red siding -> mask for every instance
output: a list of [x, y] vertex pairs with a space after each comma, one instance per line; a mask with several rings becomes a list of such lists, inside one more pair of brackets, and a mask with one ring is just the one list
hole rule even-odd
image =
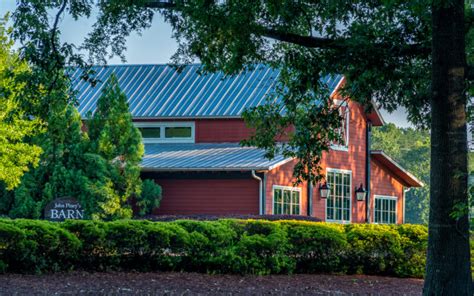
[[241, 119], [203, 119], [195, 121], [195, 137], [197, 143], [205, 143], [228, 142], [238, 142], [249, 137], [251, 133], [251, 130], [247, 128], [245, 122]]
[[[135, 122], [191, 122], [195, 122], [195, 143], [224, 143], [228, 142], [233, 143], [237, 143], [244, 139], [248, 139], [252, 133], [252, 129], [247, 127], [243, 119], [234, 119], [231, 118], [227, 119], [185, 119], [181, 120], [143, 119], [134, 119]], [[288, 127], [287, 132], [290, 132], [292, 129]], [[284, 135], [281, 140], [285, 140], [287, 139]]]
[[[354, 193], [355, 187], [362, 183], [366, 188], [365, 160], [366, 162], [366, 123], [362, 109], [357, 103], [349, 102], [350, 115], [349, 128], [349, 140], [348, 151], [329, 150], [330, 152], [324, 154], [321, 164], [324, 170], [328, 168], [347, 170], [352, 172], [352, 202], [352, 222], [364, 222], [365, 218], [365, 202], [357, 201]], [[315, 217], [325, 220], [326, 216], [325, 200], [320, 198], [318, 185], [316, 185], [313, 192], [313, 206], [312, 212]]]
[[287, 186], [292, 187], [297, 187], [301, 189], [301, 202], [300, 207], [301, 211], [301, 215], [307, 215], [307, 183], [305, 182], [296, 186], [294, 186], [293, 170], [296, 160], [294, 160], [282, 165], [267, 173], [266, 177], [265, 200], [265, 214], [273, 214], [273, 185]]
[[373, 159], [371, 162], [371, 205], [370, 203], [372, 221], [373, 221], [374, 207], [374, 195], [378, 195], [393, 196], [397, 197], [397, 223], [403, 223], [403, 207], [404, 209], [403, 200], [403, 185], [391, 175], [388, 171], [383, 165]]
[[258, 180], [250, 179], [160, 179], [155, 181], [162, 186], [163, 196], [160, 207], [153, 213], [158, 214], [222, 214], [259, 214], [259, 199]]
[[[163, 187], [163, 198], [160, 208], [156, 210], [155, 214], [259, 214], [259, 202], [258, 181], [250, 179], [208, 179], [202, 180], [160, 179], [156, 181]], [[355, 195], [355, 187], [362, 183], [366, 187], [365, 181], [366, 145], [366, 118], [363, 110], [358, 103], [349, 101], [350, 114], [348, 151], [331, 150], [323, 155], [321, 165], [325, 174], [327, 168], [350, 170], [352, 174], [352, 211], [351, 222], [365, 222], [365, 202], [357, 201]], [[243, 119], [197, 119], [193, 120], [172, 120], [176, 121], [195, 121], [195, 138], [197, 143], [238, 142], [251, 136], [251, 130], [246, 127]], [[402, 198], [403, 186], [395, 179], [389, 173], [383, 166], [372, 161], [372, 185], [371, 208], [373, 214], [373, 194], [397, 196], [399, 200], [398, 204], [398, 223], [403, 221], [402, 213], [403, 209]], [[265, 208], [265, 213], [270, 214], [273, 210], [273, 185], [292, 186], [294, 181], [292, 174], [295, 161], [291, 161], [266, 173], [267, 181], [265, 191], [266, 195]], [[313, 190], [313, 197], [312, 216], [325, 220], [326, 213], [325, 200], [319, 197], [318, 183]], [[307, 183], [298, 185], [301, 190], [301, 215], [307, 215]], [[146, 120], [150, 121], [163, 121], [161, 120]]]

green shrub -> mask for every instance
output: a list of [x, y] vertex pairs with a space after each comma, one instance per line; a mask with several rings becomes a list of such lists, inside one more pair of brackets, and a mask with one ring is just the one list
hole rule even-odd
[[182, 269], [204, 272], [229, 272], [228, 267], [229, 263], [227, 259], [229, 255], [230, 248], [238, 238], [236, 233], [228, 224], [217, 221], [212, 222], [208, 221], [177, 220], [175, 223], [184, 229], [189, 233], [189, 243], [186, 249], [186, 256], [183, 261], [183, 265]]
[[428, 237], [428, 231], [426, 227], [421, 225], [414, 225], [406, 224], [395, 227], [401, 237], [401, 247], [403, 251], [402, 255], [399, 259], [395, 273], [396, 276], [405, 277], [423, 277], [425, 271], [426, 259], [426, 253]]
[[136, 206], [138, 207], [138, 216], [143, 216], [152, 213], [153, 209], [159, 207], [161, 201], [162, 195], [162, 188], [152, 180], [148, 179], [142, 182], [141, 189], [141, 193], [135, 197]]
[[349, 246], [345, 258], [349, 274], [350, 273], [377, 274], [392, 275], [396, 274], [396, 266], [403, 253], [401, 246], [401, 238], [399, 233], [390, 226], [386, 225], [362, 224], [351, 224], [346, 226], [346, 233]]
[[250, 220], [244, 224], [244, 232], [240, 239], [234, 247], [232, 257], [235, 261], [227, 262], [233, 266], [233, 273], [252, 274], [258, 274], [262, 275], [276, 273], [292, 273], [295, 268], [295, 259], [287, 255], [291, 247], [287, 236], [286, 229], [279, 223], [263, 221], [254, 221]]
[[127, 220], [109, 222], [91, 221], [68, 221], [59, 223], [31, 220], [12, 220], [0, 219], [0, 272], [38, 272], [65, 271], [73, 269], [92, 270], [136, 270], [143, 271], [160, 270], [193, 271], [213, 273], [266, 274], [314, 273], [323, 272], [379, 274], [406, 277], [421, 277], [424, 273], [427, 238], [426, 226], [410, 225], [393, 226], [383, 225], [345, 225], [299, 221], [286, 221], [242, 220], [230, 219], [214, 221], [195, 221], [185, 220], [170, 222], [158, 222]]
[[287, 232], [291, 247], [290, 253], [296, 260], [296, 272], [301, 273], [330, 272], [338, 272], [343, 271], [342, 258], [347, 247], [347, 242], [344, 230], [340, 225], [335, 225], [311, 222], [300, 222], [284, 221], [280, 222], [287, 227]]
[[[69, 232], [61, 228], [59, 224], [56, 225], [45, 221], [25, 220], [15, 220], [14, 222], [10, 221], [4, 221], [0, 222], [2, 226], [1, 233], [1, 238], [5, 233], [10, 234], [10, 238], [15, 238], [17, 241], [11, 241], [6, 244], [0, 258], [8, 268], [9, 271], [20, 272], [34, 272], [38, 273], [51, 271], [68, 270], [72, 269], [75, 265], [79, 249], [80, 251], [81, 243], [78, 238]], [[5, 226], [9, 224], [13, 225], [16, 229]], [[17, 231], [18, 228], [22, 231]]]
[[78, 261], [78, 266], [83, 269], [100, 270], [105, 270], [107, 266], [106, 260], [108, 251], [106, 247], [106, 229], [104, 229], [104, 223], [96, 221], [76, 220], [69, 220], [62, 223], [62, 227], [77, 237], [82, 243], [78, 256], [82, 259]]

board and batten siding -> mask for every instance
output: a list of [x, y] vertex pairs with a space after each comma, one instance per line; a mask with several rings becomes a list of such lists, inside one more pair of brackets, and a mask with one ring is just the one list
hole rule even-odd
[[371, 162], [372, 171], [371, 186], [371, 201], [370, 205], [371, 211], [371, 222], [375, 221], [373, 216], [375, 202], [374, 195], [385, 196], [393, 196], [397, 198], [397, 224], [403, 223], [403, 192], [404, 188], [402, 184], [395, 178], [389, 173], [388, 169], [378, 162], [372, 159]]
[[[352, 176], [351, 201], [352, 205], [351, 214], [351, 222], [360, 223], [365, 222], [365, 202], [356, 200], [355, 192], [355, 186], [359, 186], [362, 183], [366, 189], [366, 173], [365, 169], [366, 157], [366, 121], [362, 107], [355, 102], [349, 101], [349, 108], [350, 112], [349, 123], [349, 140], [348, 151], [329, 150], [329, 153], [324, 153], [321, 163], [325, 174], [327, 168], [352, 171]], [[313, 216], [326, 221], [326, 203], [325, 198], [321, 200], [318, 185], [313, 188]]]
[[[328, 153], [324, 153], [321, 163], [324, 175], [327, 168], [352, 171], [352, 197], [351, 222], [365, 222], [365, 202], [356, 200], [355, 192], [355, 187], [362, 183], [366, 188], [366, 174], [365, 170], [366, 152], [366, 122], [363, 110], [358, 103], [349, 102], [350, 115], [349, 122], [349, 143], [347, 151], [332, 150]], [[293, 186], [294, 179], [292, 174], [296, 160], [293, 160], [267, 173], [265, 213], [270, 215], [273, 210], [273, 194], [272, 185]], [[319, 184], [313, 187], [312, 216], [325, 221], [326, 217], [326, 201], [319, 196]], [[307, 215], [307, 183], [305, 182], [297, 186], [302, 189], [301, 215]]]

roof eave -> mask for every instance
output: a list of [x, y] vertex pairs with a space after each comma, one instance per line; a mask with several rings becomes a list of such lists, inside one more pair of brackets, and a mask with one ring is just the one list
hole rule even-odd
[[390, 157], [381, 150], [372, 150], [370, 155], [379, 155], [382, 157], [402, 173], [403, 174], [398, 174], [395, 172], [398, 178], [402, 179], [403, 183], [405, 183], [404, 185], [408, 187], [423, 187], [424, 183], [417, 178], [415, 176], [405, 169]]

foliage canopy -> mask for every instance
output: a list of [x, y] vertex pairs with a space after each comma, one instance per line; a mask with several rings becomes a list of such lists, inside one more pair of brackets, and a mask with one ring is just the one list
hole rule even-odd
[[39, 119], [33, 119], [29, 117], [21, 107], [21, 98], [26, 86], [26, 78], [30, 76], [31, 72], [26, 62], [20, 60], [17, 53], [12, 50], [13, 41], [9, 39], [5, 26], [6, 18], [0, 21], [0, 179], [6, 186], [10, 190], [19, 185], [21, 178], [26, 171], [28, 171], [30, 166], [37, 166], [39, 161], [39, 157], [42, 151], [39, 146], [29, 142], [29, 139], [42, 131], [42, 121]]

